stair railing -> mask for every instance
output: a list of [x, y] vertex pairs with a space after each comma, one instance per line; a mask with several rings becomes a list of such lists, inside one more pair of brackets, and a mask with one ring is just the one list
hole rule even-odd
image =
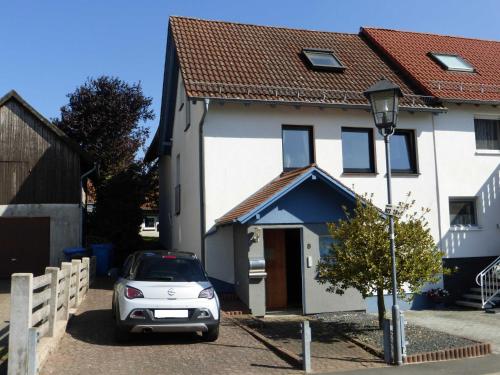
[[484, 308], [491, 301], [500, 293], [500, 257], [496, 259], [484, 269], [476, 276], [476, 283], [480, 286], [481, 290], [481, 294], [482, 306]]

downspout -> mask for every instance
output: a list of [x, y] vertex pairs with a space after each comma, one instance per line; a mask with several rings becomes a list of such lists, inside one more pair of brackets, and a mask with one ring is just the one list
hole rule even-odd
[[[97, 165], [98, 164], [94, 163], [93, 168], [88, 171], [82, 175], [81, 174], [80, 181], [80, 200], [79, 204], [80, 208], [80, 237], [79, 242], [81, 247], [83, 247], [83, 223], [84, 219], [83, 202], [83, 180], [97, 169]], [[87, 209], [87, 199], [85, 199], [85, 209]]]
[[438, 165], [437, 154], [436, 137], [436, 133], [435, 122], [434, 118], [438, 114], [431, 114], [432, 119], [433, 139], [434, 163], [435, 169], [436, 191], [437, 205], [438, 225], [439, 239], [439, 243], [438, 248], [442, 251], [442, 237], [441, 216], [441, 202], [440, 195], [439, 180]]
[[205, 97], [204, 102], [203, 113], [199, 125], [199, 178], [200, 200], [200, 224], [201, 254], [201, 261], [204, 268], [206, 268], [205, 243], [205, 227], [206, 223], [205, 214], [205, 179], [204, 156], [204, 149], [203, 128], [205, 119], [210, 103], [210, 99], [206, 98]]

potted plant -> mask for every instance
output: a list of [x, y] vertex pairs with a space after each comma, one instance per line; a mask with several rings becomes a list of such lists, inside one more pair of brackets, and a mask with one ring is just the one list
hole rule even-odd
[[425, 293], [428, 299], [435, 305], [440, 305], [444, 304], [444, 303], [449, 296], [450, 294], [446, 289], [440, 288], [435, 288], [427, 291]]

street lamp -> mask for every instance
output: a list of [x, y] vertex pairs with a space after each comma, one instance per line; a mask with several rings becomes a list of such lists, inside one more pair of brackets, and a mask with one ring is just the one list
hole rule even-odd
[[402, 350], [400, 318], [400, 312], [397, 300], [397, 282], [396, 263], [394, 233], [394, 223], [392, 202], [391, 179], [390, 142], [390, 138], [394, 133], [396, 126], [399, 108], [398, 104], [399, 100], [403, 95], [399, 87], [383, 77], [382, 79], [367, 89], [364, 93], [370, 103], [375, 124], [378, 129], [380, 134], [384, 137], [386, 157], [387, 181], [388, 204], [386, 211], [389, 216], [389, 231], [390, 247], [392, 263], [392, 274], [393, 304], [392, 309], [394, 362], [400, 366], [402, 363]]

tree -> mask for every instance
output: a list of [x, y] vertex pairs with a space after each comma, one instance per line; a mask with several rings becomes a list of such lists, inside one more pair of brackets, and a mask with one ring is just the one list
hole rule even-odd
[[128, 168], [111, 177], [102, 183], [100, 187], [97, 191], [95, 209], [89, 221], [89, 232], [94, 236], [106, 238], [112, 242], [118, 253], [116, 258], [119, 262], [130, 252], [141, 248], [142, 243], [142, 239], [139, 233], [139, 228], [142, 222], [143, 218], [141, 206], [144, 202], [146, 193], [149, 187], [148, 180], [146, 176], [147, 172], [142, 164], [138, 163], [132, 163]]
[[[364, 298], [376, 292], [377, 298], [379, 327], [381, 328], [386, 313], [383, 290], [392, 290], [392, 279], [391, 258], [388, 235], [389, 219], [372, 203], [372, 197], [365, 196], [356, 198], [356, 205], [352, 211], [344, 207], [345, 217], [337, 222], [328, 224], [329, 231], [334, 240], [329, 256], [321, 260], [318, 265], [318, 281], [323, 284], [329, 284], [327, 291], [342, 295], [347, 288], [356, 288]], [[397, 293], [404, 297], [403, 285], [407, 285], [412, 293], [419, 293], [426, 282], [438, 282], [440, 274], [448, 272], [442, 266], [443, 253], [438, 250], [431, 235], [428, 223], [425, 217], [429, 209], [414, 210], [415, 201], [399, 202], [394, 219], [397, 273]]]
[[95, 181], [97, 190], [100, 182], [105, 180], [127, 169], [134, 161], [136, 153], [145, 144], [149, 131], [141, 122], [154, 119], [154, 114], [150, 107], [153, 99], [144, 96], [140, 83], [134, 84], [129, 84], [115, 77], [102, 76], [97, 78], [90, 78], [73, 92], [67, 95], [69, 103], [61, 108], [61, 118], [53, 120], [69, 137], [76, 141], [88, 155], [100, 165], [99, 181]]

